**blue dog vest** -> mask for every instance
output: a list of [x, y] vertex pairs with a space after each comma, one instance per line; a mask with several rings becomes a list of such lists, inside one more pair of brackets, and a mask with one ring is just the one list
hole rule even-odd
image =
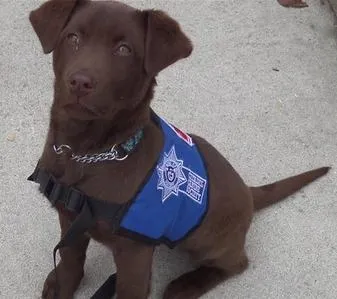
[[[122, 204], [111, 203], [87, 196], [76, 188], [62, 184], [49, 172], [40, 168], [39, 163], [28, 179], [39, 184], [39, 189], [52, 205], [62, 207], [67, 211], [77, 216], [72, 224], [53, 251], [54, 265], [56, 270], [56, 252], [61, 248], [72, 245], [79, 235], [94, 227], [98, 219], [108, 221], [115, 233], [123, 234], [135, 239], [141, 239], [155, 244], [164, 243], [172, 248], [199, 226], [207, 211], [208, 205], [208, 178], [206, 169], [197, 147], [190, 136], [153, 114], [154, 119], [161, 127], [164, 137], [164, 146], [161, 152], [157, 163], [150, 173], [144, 185], [133, 199], [129, 202]], [[112, 274], [92, 298], [102, 298], [113, 297], [115, 290], [116, 274]], [[131, 143], [138, 139], [137, 135]], [[123, 149], [128, 151], [127, 147]]]
[[208, 205], [208, 177], [205, 165], [197, 147], [190, 136], [175, 127], [153, 113], [153, 119], [161, 128], [164, 138], [164, 145], [156, 164], [148, 174], [146, 180], [133, 199], [123, 204], [116, 204], [89, 197], [74, 187], [62, 184], [50, 173], [40, 168], [38, 164], [33, 173], [28, 179], [40, 184], [39, 190], [46, 196], [53, 206], [61, 206], [67, 211], [77, 214], [76, 220], [67, 232], [67, 241], [61, 240], [62, 246], [70, 242], [79, 231], [83, 232], [89, 229], [97, 219], [108, 221], [115, 233], [154, 244], [163, 243], [172, 248], [180, 241], [188, 236], [202, 221], [207, 211]]
[[197, 147], [190, 136], [178, 129], [161, 118], [154, 116], [161, 127], [164, 137], [164, 146], [157, 163], [142, 188], [135, 197], [132, 203], [123, 218], [120, 224], [121, 229], [159, 243], [164, 243], [170, 247], [173, 247], [175, 243], [183, 239], [199, 225], [203, 219], [207, 211], [208, 205], [208, 178], [206, 169], [202, 158]]

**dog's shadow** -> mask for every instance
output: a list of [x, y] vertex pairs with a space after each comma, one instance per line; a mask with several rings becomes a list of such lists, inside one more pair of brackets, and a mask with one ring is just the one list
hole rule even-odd
[[[85, 267], [85, 275], [80, 287], [75, 297], [77, 299], [86, 299], [90, 298], [109, 276], [116, 271], [115, 266], [111, 252], [100, 244], [92, 241], [89, 247], [87, 255], [87, 259]], [[158, 246], [155, 252], [152, 276], [152, 286], [151, 299], [160, 298], [165, 288], [170, 281], [192, 268], [192, 264], [187, 255], [177, 250], [171, 250], [164, 246]]]

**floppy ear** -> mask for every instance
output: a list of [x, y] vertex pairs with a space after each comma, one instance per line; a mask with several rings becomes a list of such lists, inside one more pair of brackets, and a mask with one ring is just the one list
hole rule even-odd
[[146, 37], [145, 50], [145, 69], [148, 74], [155, 75], [165, 68], [177, 61], [190, 55], [193, 49], [192, 43], [186, 35], [182, 31], [178, 23], [164, 12], [159, 10], [145, 10], [147, 21]]
[[42, 45], [45, 54], [49, 53], [53, 51], [57, 43], [59, 36], [63, 29], [66, 25], [70, 18], [73, 11], [76, 6], [81, 0], [51, 0], [41, 5], [38, 9], [36, 9], [30, 13], [29, 18], [33, 28], [37, 35]]

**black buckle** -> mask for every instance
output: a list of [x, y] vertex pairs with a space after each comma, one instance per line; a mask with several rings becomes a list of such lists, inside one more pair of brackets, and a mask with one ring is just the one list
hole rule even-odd
[[64, 187], [59, 183], [55, 183], [53, 188], [49, 195], [49, 197], [48, 198], [53, 207], [54, 205], [55, 207], [56, 202], [60, 200], [61, 200], [63, 191], [64, 191]]
[[81, 192], [73, 188], [70, 188], [65, 200], [64, 204], [65, 208], [71, 212], [80, 213], [81, 210], [84, 203], [84, 197]]
[[55, 185], [55, 182], [52, 176], [50, 175], [47, 177], [41, 177], [40, 188], [39, 188], [41, 193], [48, 198], [49, 198], [50, 195]]

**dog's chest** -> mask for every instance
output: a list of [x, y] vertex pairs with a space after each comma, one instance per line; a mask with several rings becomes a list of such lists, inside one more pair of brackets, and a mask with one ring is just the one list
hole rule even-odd
[[135, 154], [122, 163], [117, 161], [110, 161], [94, 163], [80, 163], [72, 160], [66, 156], [55, 157], [55, 153], [45, 153], [40, 161], [41, 167], [49, 172], [57, 178], [61, 183], [79, 190], [88, 196], [109, 202], [120, 203], [124, 203], [132, 199], [139, 187], [142, 183], [146, 175], [151, 169], [154, 163], [153, 159], [147, 159], [146, 153], [144, 159], [138, 159]]
[[[114, 228], [121, 229], [129, 234], [136, 235], [157, 243], [162, 242], [173, 246], [197, 227], [203, 219], [207, 210], [208, 202], [208, 193], [207, 172], [202, 157], [193, 141], [188, 135], [174, 127], [162, 119], [158, 118], [164, 137], [161, 149], [154, 147], [151, 153], [147, 147], [140, 145], [138, 149], [124, 161], [100, 161], [96, 163], [83, 163], [72, 160], [72, 157], [62, 156], [55, 159], [42, 159], [46, 164], [41, 166], [57, 178], [58, 182], [85, 195], [84, 200], [87, 204], [81, 205], [83, 211], [91, 210], [92, 219], [96, 222], [88, 227], [90, 236], [99, 241], [104, 243], [108, 238], [113, 236]], [[121, 216], [114, 214], [116, 205], [124, 208]], [[104, 208], [95, 209], [97, 199]], [[146, 135], [143, 144], [152, 146], [153, 142], [146, 142]], [[58, 207], [61, 213], [67, 213], [62, 207]], [[67, 209], [68, 194], [64, 204]]]

